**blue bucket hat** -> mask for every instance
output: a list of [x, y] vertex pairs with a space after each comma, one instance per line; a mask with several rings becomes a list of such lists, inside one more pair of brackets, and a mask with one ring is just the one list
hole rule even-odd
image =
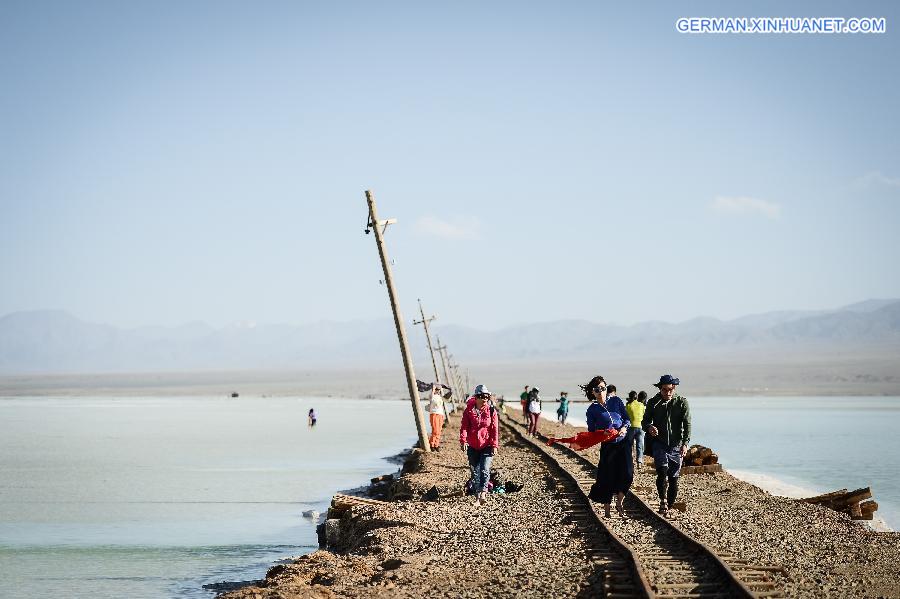
[[662, 385], [669, 384], [676, 385], [676, 386], [680, 384], [680, 380], [676, 377], [669, 374], [661, 375], [659, 382], [653, 385], [658, 388]]

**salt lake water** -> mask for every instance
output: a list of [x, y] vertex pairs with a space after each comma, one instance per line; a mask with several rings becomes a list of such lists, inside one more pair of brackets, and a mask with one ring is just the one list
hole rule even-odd
[[[18, 597], [213, 597], [203, 584], [260, 578], [274, 561], [316, 549], [315, 521], [302, 517], [304, 510], [325, 511], [333, 493], [362, 485], [374, 476], [398, 469], [385, 459], [409, 447], [416, 439], [408, 402], [310, 398], [301, 399], [172, 397], [168, 398], [0, 398], [0, 577], [4, 582], [0, 594]], [[307, 411], [314, 406], [320, 419], [314, 429], [307, 428]]]
[[[272, 562], [316, 549], [315, 522], [302, 517], [304, 510], [324, 511], [333, 493], [365, 484], [373, 476], [397, 469], [385, 459], [410, 446], [416, 439], [408, 402], [327, 398], [10, 398], [0, 398], [0, 579], [0, 596], [131, 597], [211, 598], [203, 584], [261, 578]], [[900, 422], [900, 397], [713, 398], [691, 398], [695, 441], [716, 449], [727, 469], [758, 478], [769, 487], [793, 485], [811, 493], [872, 485], [880, 514], [893, 529], [900, 529], [900, 489], [895, 462], [900, 456], [900, 436], [892, 432]], [[315, 430], [306, 427], [306, 414], [313, 406], [320, 417]], [[576, 420], [586, 405], [573, 404], [570, 414]]]
[[892, 530], [900, 530], [900, 470], [896, 467], [900, 456], [900, 436], [896, 433], [900, 422], [900, 397], [805, 397], [801, 398], [747, 397], [743, 398], [698, 398], [690, 400], [695, 442], [714, 448], [727, 469], [774, 492], [789, 496], [817, 494], [844, 488], [853, 489], [870, 486], [880, 509], [876, 513]]

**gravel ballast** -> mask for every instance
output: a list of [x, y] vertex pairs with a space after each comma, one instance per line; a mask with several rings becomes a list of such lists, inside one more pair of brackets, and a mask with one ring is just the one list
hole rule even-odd
[[[270, 568], [264, 582], [222, 595], [230, 599], [269, 598], [370, 597], [556, 597], [597, 596], [598, 569], [586, 558], [585, 544], [574, 524], [566, 521], [565, 503], [557, 494], [550, 471], [541, 458], [505, 431], [493, 467], [502, 471], [507, 480], [523, 484], [522, 490], [505, 495], [491, 494], [487, 505], [479, 506], [460, 492], [469, 476], [465, 455], [457, 445], [459, 417], [453, 417], [444, 431], [444, 447], [440, 452], [414, 453], [392, 490], [395, 497], [413, 497], [384, 505], [355, 507], [343, 515], [331, 547]], [[754, 564], [780, 566], [785, 572], [772, 575], [787, 597], [900, 597], [897, 575], [900, 562], [900, 533], [873, 531], [845, 515], [822, 507], [775, 496], [725, 473], [682, 476], [679, 500], [687, 502], [687, 510], [670, 516], [678, 526], [719, 553], [741, 557]], [[653, 505], [656, 501], [654, 473], [646, 469], [636, 473], [633, 490]], [[546, 435], [567, 436], [581, 429], [542, 419], [539, 430]], [[441, 496], [436, 502], [419, 499], [434, 485]], [[615, 514], [609, 521], [614, 530], [628, 528]], [[598, 452], [594, 448], [586, 453], [595, 464]], [[509, 409], [511, 416], [521, 418], [520, 411]]]

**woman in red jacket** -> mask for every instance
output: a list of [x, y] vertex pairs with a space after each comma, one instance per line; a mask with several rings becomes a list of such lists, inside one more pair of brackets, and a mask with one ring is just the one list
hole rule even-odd
[[462, 417], [460, 428], [460, 449], [466, 451], [471, 472], [472, 488], [477, 497], [476, 501], [481, 504], [485, 503], [492, 459], [498, 446], [499, 435], [498, 431], [499, 423], [497, 411], [492, 404], [490, 391], [483, 385], [477, 385], [472, 396], [468, 401]]

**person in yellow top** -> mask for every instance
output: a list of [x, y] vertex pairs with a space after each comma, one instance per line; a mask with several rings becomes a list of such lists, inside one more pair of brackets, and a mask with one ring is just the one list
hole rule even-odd
[[[635, 454], [636, 468], [640, 471], [643, 460], [644, 450], [644, 432], [641, 428], [641, 424], [646, 408], [646, 404], [640, 400], [638, 394], [633, 390], [629, 392], [627, 402], [625, 408], [631, 423], [628, 433], [635, 449]], [[642, 393], [646, 399], [646, 393], [642, 392]]]

